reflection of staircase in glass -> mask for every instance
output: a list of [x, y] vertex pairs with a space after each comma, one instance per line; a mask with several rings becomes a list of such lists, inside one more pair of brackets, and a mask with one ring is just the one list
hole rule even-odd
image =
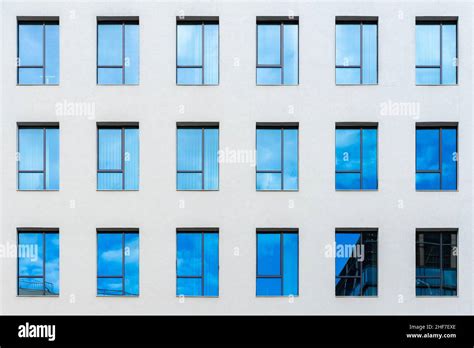
[[43, 282], [42, 280], [26, 279], [21, 279], [19, 285], [19, 295], [58, 295], [54, 291], [54, 284], [50, 282]]

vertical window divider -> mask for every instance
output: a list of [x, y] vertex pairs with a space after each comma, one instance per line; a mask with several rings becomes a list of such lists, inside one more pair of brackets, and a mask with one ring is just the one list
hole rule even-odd
[[442, 142], [442, 133], [443, 127], [440, 127], [439, 132], [439, 164], [440, 182], [440, 190], [442, 190], [442, 184], [443, 180], [442, 179], [443, 175], [443, 171], [442, 164], [443, 166], [442, 150], [443, 143]]
[[443, 22], [441, 22], [440, 25], [440, 84], [443, 84], [442, 78], [443, 74], [442, 75], [443, 66], [443, 62], [442, 58], [443, 58], [442, 54], [443, 50], [442, 42], [443, 32]]
[[205, 138], [204, 140], [205, 134], [205, 129], [203, 126], [202, 131], [202, 151], [201, 149], [202, 155], [201, 153], [202, 159], [202, 163], [201, 172], [202, 170], [201, 190], [204, 190], [204, 186], [205, 181], [204, 179], [205, 175], [204, 171], [205, 165], [204, 166], [205, 156]]
[[443, 267], [443, 244], [442, 239], [443, 233], [439, 233], [439, 239], [440, 257], [440, 288], [442, 289], [444, 286]]
[[285, 295], [284, 294], [284, 260], [283, 262], [284, 256], [284, 232], [280, 233], [280, 272], [281, 292], [281, 296]]
[[125, 129], [123, 126], [121, 129], [121, 160], [122, 180], [122, 190], [126, 189], [125, 188]]

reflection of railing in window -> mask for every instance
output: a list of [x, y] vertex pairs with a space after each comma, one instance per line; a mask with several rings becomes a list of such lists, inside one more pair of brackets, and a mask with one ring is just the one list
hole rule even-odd
[[20, 295], [58, 295], [54, 290], [54, 284], [50, 282], [43, 282], [43, 280], [35, 280], [27, 279], [29, 280], [21, 279], [19, 285], [19, 291]]
[[97, 292], [99, 296], [138, 296], [138, 294], [120, 290], [106, 289], [99, 289], [101, 288], [97, 289]]

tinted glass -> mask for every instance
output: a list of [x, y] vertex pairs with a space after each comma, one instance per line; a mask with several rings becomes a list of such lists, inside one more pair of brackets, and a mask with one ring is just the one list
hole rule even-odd
[[257, 24], [258, 46], [258, 59], [257, 63], [263, 65], [267, 64], [276, 65], [280, 64], [280, 24]]

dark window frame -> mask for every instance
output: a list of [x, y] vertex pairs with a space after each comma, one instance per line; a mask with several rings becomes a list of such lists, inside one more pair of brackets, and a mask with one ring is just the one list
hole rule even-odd
[[[125, 289], [125, 280], [126, 276], [125, 271], [125, 234], [137, 234], [139, 237], [139, 231], [136, 229], [128, 229], [118, 228], [116, 229], [98, 229], [96, 235], [96, 251], [97, 255], [96, 290], [96, 296], [101, 297], [139, 297], [139, 293], [137, 294], [126, 294]], [[99, 244], [98, 240], [99, 238], [99, 234], [109, 234], [122, 235], [122, 274], [118, 276], [100, 276], [98, 267], [99, 261]], [[122, 279], [122, 289], [121, 293], [112, 295], [108, 294], [99, 294], [98, 283], [99, 279]], [[110, 291], [109, 289], [105, 291]]]
[[[290, 294], [295, 297], [299, 297], [299, 272], [300, 268], [299, 261], [300, 252], [299, 237], [299, 229], [277, 229], [269, 228], [267, 229], [257, 229], [256, 238], [256, 283], [259, 278], [266, 279], [280, 279], [281, 283], [281, 290], [280, 295], [258, 295], [256, 286], [256, 297], [286, 297], [291, 295], [284, 295], [284, 234], [295, 234], [297, 237], [297, 272], [296, 276], [297, 284], [297, 294]], [[258, 234], [278, 234], [280, 237], [280, 275], [259, 275], [258, 270]]]

